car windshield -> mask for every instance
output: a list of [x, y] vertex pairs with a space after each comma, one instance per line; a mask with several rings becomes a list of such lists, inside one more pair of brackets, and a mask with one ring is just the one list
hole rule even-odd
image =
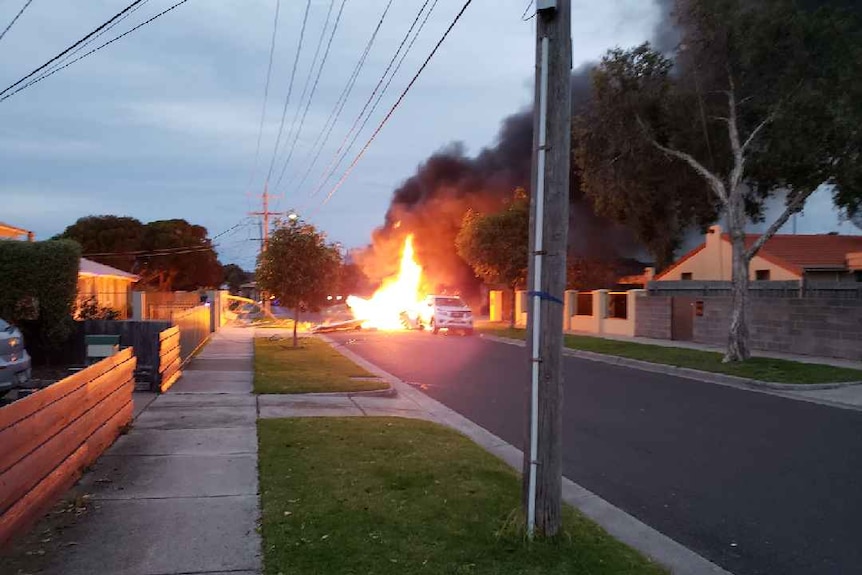
[[435, 301], [436, 305], [442, 307], [467, 307], [464, 303], [460, 298], [456, 297], [438, 297]]

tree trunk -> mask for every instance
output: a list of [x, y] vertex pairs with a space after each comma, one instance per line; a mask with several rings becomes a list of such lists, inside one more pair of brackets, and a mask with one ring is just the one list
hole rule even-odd
[[512, 296], [510, 302], [509, 327], [514, 328], [516, 324], [516, 316], [515, 318], [516, 310], [516, 286], [511, 287]]
[[295, 309], [294, 315], [293, 336], [293, 346], [294, 348], [298, 347], [298, 338], [297, 331], [300, 314], [300, 310], [297, 306]]
[[[750, 358], [749, 343], [748, 316], [749, 280], [749, 261], [746, 253], [744, 228], [738, 221], [731, 224], [732, 260], [732, 308], [727, 350], [723, 360], [724, 363], [742, 361]], [[730, 214], [728, 221], [743, 219]]]

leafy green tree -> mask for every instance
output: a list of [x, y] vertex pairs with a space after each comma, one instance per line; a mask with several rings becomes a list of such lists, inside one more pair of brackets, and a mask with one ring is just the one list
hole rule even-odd
[[142, 245], [145, 254], [139, 257], [139, 273], [144, 277], [144, 282], [154, 286], [160, 291], [191, 291], [201, 288], [213, 288], [219, 286], [223, 278], [223, 271], [205, 227], [191, 224], [182, 218], [150, 222], [146, 225]]
[[[859, 22], [851, 13], [826, 7], [810, 12], [792, 0], [680, 0], [677, 8], [683, 37], [676, 55], [676, 72], [666, 80], [667, 92], [664, 108], [649, 105], [656, 99], [652, 82], [634, 82], [620, 86], [624, 100], [642, 103], [631, 126], [631, 139], [644, 138], [657, 150], [685, 166], [704, 181], [723, 213], [733, 248], [732, 281], [733, 306], [725, 361], [740, 361], [749, 357], [748, 305], [749, 263], [763, 245], [796, 212], [802, 209], [807, 198], [822, 184], [832, 184], [837, 202], [851, 212], [858, 208], [862, 138], [860, 131], [860, 67], [862, 48]], [[751, 246], [745, 244], [745, 225], [750, 216], [760, 216], [765, 199], [777, 194], [786, 196], [786, 209]], [[622, 53], [623, 58], [637, 60], [637, 53]]]
[[644, 138], [632, 135], [632, 128], [638, 117], [649, 118], [652, 124], [662, 126], [674, 120], [670, 73], [674, 63], [645, 44], [632, 50], [611, 49], [593, 73], [593, 98], [586, 112], [575, 119], [574, 141], [578, 142], [575, 154], [580, 173], [582, 191], [590, 198], [597, 213], [628, 227], [653, 255], [657, 268], [662, 269], [671, 263], [684, 233], [693, 226], [704, 228], [714, 221], [716, 216], [716, 201], [702, 179], [686, 166], [656, 149]]
[[518, 190], [513, 201], [499, 213], [480, 214], [470, 210], [465, 216], [455, 243], [457, 252], [472, 268], [477, 277], [488, 283], [505, 284], [512, 292], [510, 315], [510, 326], [515, 324], [515, 302], [514, 291], [526, 281], [528, 262], [529, 202], [523, 190]]
[[341, 255], [338, 247], [327, 242], [324, 234], [318, 232], [314, 226], [298, 220], [281, 221], [270, 236], [267, 247], [258, 257], [256, 276], [258, 287], [265, 292], [275, 295], [285, 307], [294, 309], [293, 347], [298, 347], [297, 328], [301, 311], [317, 311], [327, 303], [327, 297], [339, 286], [339, 273], [341, 265]]
[[[109, 215], [93, 215], [80, 218], [53, 239], [70, 239], [76, 241], [82, 247], [82, 252], [88, 259], [123, 270], [134, 274], [137, 256], [129, 252], [136, 252], [142, 249], [145, 227], [139, 220], [129, 217]], [[87, 255], [90, 254], [119, 254], [123, 255]]]
[[56, 238], [71, 239], [81, 244], [83, 256], [98, 262], [142, 276], [139, 285], [154, 287], [161, 291], [184, 290], [191, 291], [204, 287], [209, 288], [218, 287], [222, 281], [223, 272], [205, 228], [180, 219], [156, 221], [145, 224], [134, 218], [108, 215], [82, 217]]
[[228, 285], [230, 293], [234, 295], [238, 294], [242, 285], [248, 281], [249, 273], [244, 271], [241, 267], [235, 264], [228, 264], [223, 267], [223, 279], [222, 281]]

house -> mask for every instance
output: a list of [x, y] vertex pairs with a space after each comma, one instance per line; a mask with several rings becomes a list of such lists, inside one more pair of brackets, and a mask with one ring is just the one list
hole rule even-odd
[[8, 239], [17, 240], [26, 239], [31, 242], [34, 241], [34, 234], [30, 231], [0, 222], [0, 239]]
[[[862, 236], [829, 234], [811, 235], [777, 235], [767, 241], [750, 263], [750, 279], [760, 281], [774, 280], [816, 282], [862, 282]], [[707, 231], [704, 243], [684, 255], [668, 268], [656, 276], [655, 281], [731, 281], [732, 248], [729, 234], [722, 233], [721, 226], [714, 225]], [[756, 234], [747, 234], [745, 240], [746, 246], [751, 246], [760, 236]]]
[[119, 312], [121, 320], [129, 317], [131, 305], [131, 292], [132, 284], [138, 280], [138, 276], [126, 272], [82, 257], [79, 265], [77, 302], [80, 309], [81, 304], [90, 298], [94, 298], [100, 307], [107, 307]]

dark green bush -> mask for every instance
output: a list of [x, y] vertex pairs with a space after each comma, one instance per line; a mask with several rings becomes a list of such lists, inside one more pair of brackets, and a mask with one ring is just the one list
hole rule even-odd
[[36, 362], [50, 360], [51, 353], [64, 343], [71, 334], [74, 326], [71, 314], [77, 291], [77, 281], [81, 250], [77, 242], [66, 240], [38, 242], [0, 241], [0, 317], [19, 326], [24, 334], [27, 347]]

